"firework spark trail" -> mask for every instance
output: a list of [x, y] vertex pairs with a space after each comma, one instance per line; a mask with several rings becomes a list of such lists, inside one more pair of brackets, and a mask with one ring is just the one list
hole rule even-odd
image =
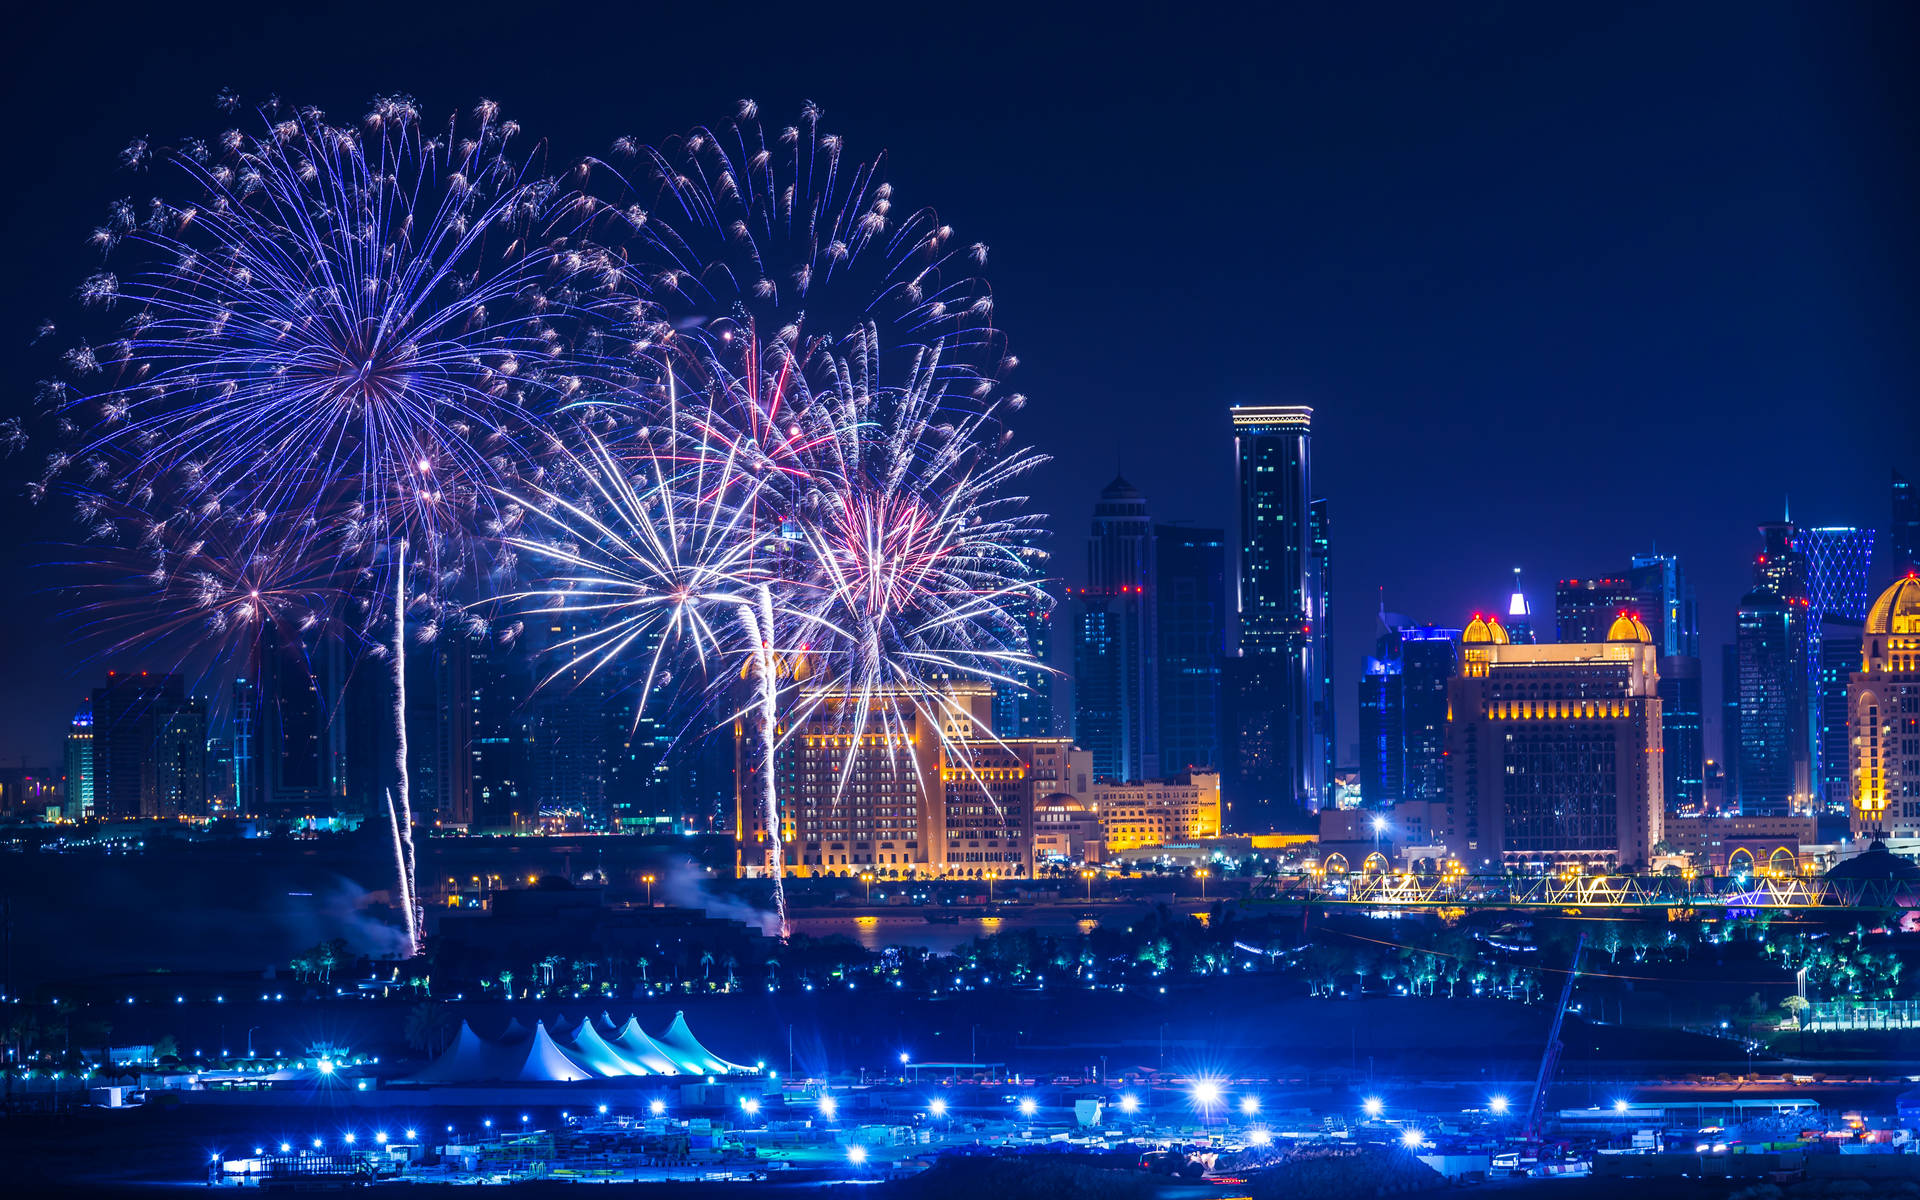
[[769, 875], [773, 881], [773, 893], [780, 937], [783, 941], [791, 935], [784, 885], [784, 824], [780, 817], [776, 783], [780, 686], [780, 656], [772, 587], [762, 582], [756, 589], [751, 602], [739, 603], [739, 614], [755, 684], [754, 710], [759, 737], [762, 816], [766, 831]]
[[[396, 763], [399, 804], [394, 830], [399, 863], [399, 881], [406, 921], [409, 957], [418, 952], [421, 917], [415, 902], [416, 877], [409, 784], [408, 743], [406, 730], [405, 627], [406, 604], [405, 569], [406, 541], [399, 541], [393, 550], [398, 560], [393, 574], [395, 589], [393, 651], [394, 705], [393, 720], [396, 737]], [[393, 801], [390, 793], [389, 806], [391, 814]]]
[[[38, 487], [98, 487], [131, 509], [176, 508], [187, 531], [247, 512], [282, 530], [303, 529], [308, 551], [366, 575], [364, 629], [407, 587], [380, 574], [417, 569], [426, 581], [416, 600], [443, 617], [477, 581], [481, 556], [513, 518], [494, 507], [494, 488], [532, 467], [552, 436], [544, 420], [579, 384], [568, 334], [583, 311], [585, 258], [570, 248], [590, 208], [508, 149], [519, 128], [483, 101], [469, 122], [429, 131], [409, 98], [381, 97], [360, 124], [333, 124], [315, 109], [262, 111], [260, 131], [229, 130], [213, 147], [194, 139], [157, 158], [192, 197], [153, 199], [143, 219], [129, 200], [115, 205], [93, 239], [103, 252], [135, 254], [129, 269], [96, 271], [79, 289], [83, 305], [127, 314], [107, 341], [74, 345], [64, 357], [74, 382], [47, 388], [62, 435]], [[395, 709], [408, 934], [418, 944], [402, 701]], [[394, 612], [395, 691], [403, 691], [405, 605]], [[124, 159], [136, 169], [154, 164], [157, 155], [141, 142]], [[415, 554], [387, 553], [409, 539]]]

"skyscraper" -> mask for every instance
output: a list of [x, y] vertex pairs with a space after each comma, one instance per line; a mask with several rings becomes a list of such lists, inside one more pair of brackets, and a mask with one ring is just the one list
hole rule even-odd
[[1896, 470], [1892, 475], [1890, 498], [1891, 502], [1887, 552], [1888, 564], [1896, 574], [1920, 567], [1920, 494], [1916, 494], [1910, 482]]
[[1075, 742], [1092, 753], [1095, 776], [1112, 780], [1135, 780], [1156, 777], [1159, 771], [1155, 609], [1148, 590], [1156, 578], [1153, 531], [1144, 497], [1123, 478], [1118, 477], [1103, 490], [1095, 507], [1087, 553], [1087, 586], [1069, 593], [1074, 615]]
[[1818, 625], [1826, 616], [1835, 615], [1854, 621], [1863, 621], [1867, 612], [1875, 539], [1875, 530], [1852, 527], [1817, 527], [1799, 531], [1797, 544], [1804, 553], [1806, 564], [1806, 593], [1813, 636], [1820, 636]]
[[83, 820], [91, 816], [94, 805], [93, 761], [93, 715], [90, 703], [84, 705], [72, 720], [65, 741], [65, 776], [64, 817], [71, 821]]
[[[1845, 649], [1850, 643], [1856, 656], [1867, 611], [1876, 535], [1873, 529], [1828, 526], [1799, 530], [1797, 544], [1805, 555], [1808, 650], [1813, 741], [1812, 791], [1823, 806], [1842, 812], [1846, 803], [1848, 763], [1846, 713], [1847, 679], [1856, 663], [1848, 663]], [[1829, 622], [1836, 626], [1831, 637], [1827, 628]]]
[[1410, 801], [1437, 802], [1444, 800], [1447, 785], [1446, 736], [1449, 684], [1459, 671], [1460, 629], [1421, 625], [1400, 630], [1404, 705], [1406, 771], [1403, 798]]
[[995, 733], [1002, 738], [1052, 736], [1054, 725], [1054, 674], [1049, 666], [1052, 647], [1052, 609], [1048, 606], [1029, 602], [1016, 614], [1014, 623], [1025, 650], [1036, 665], [1017, 667], [1009, 672], [1014, 682], [994, 684], [993, 724]]
[[1234, 406], [1237, 525], [1235, 581], [1238, 656], [1223, 669], [1223, 800], [1233, 829], [1247, 831], [1297, 823], [1319, 807], [1326, 793], [1330, 760], [1328, 674], [1322, 662], [1330, 560], [1325, 508], [1316, 522], [1311, 477], [1311, 409], [1303, 406]]
[[1310, 667], [1309, 686], [1317, 679], [1317, 690], [1314, 697], [1309, 749], [1318, 754], [1311, 782], [1309, 808], [1317, 809], [1323, 803], [1331, 804], [1331, 788], [1337, 773], [1337, 711], [1333, 681], [1330, 610], [1333, 581], [1330, 514], [1326, 498], [1313, 499], [1310, 510], [1311, 552], [1309, 558], [1308, 646]]
[[1624, 577], [1601, 576], [1558, 580], [1555, 592], [1555, 640], [1562, 643], [1593, 644], [1605, 641], [1607, 631], [1621, 614], [1638, 608], [1638, 599], [1631, 580]]
[[1522, 588], [1521, 577], [1521, 568], [1516, 566], [1513, 570], [1513, 586], [1508, 607], [1506, 626], [1511, 645], [1530, 645], [1537, 643], [1537, 636], [1533, 628], [1531, 608]]
[[1223, 530], [1164, 524], [1155, 528], [1156, 580], [1152, 594], [1157, 609], [1160, 745], [1162, 771], [1175, 772], [1217, 768], [1220, 760], [1220, 673], [1229, 621], [1226, 603], [1226, 538]]
[[1659, 656], [1658, 668], [1663, 732], [1664, 794], [1669, 810], [1690, 814], [1699, 810], [1704, 798], [1704, 699], [1699, 651], [1697, 602], [1692, 589], [1675, 556], [1654, 553], [1634, 556], [1628, 576], [1635, 598], [1632, 611], [1649, 627]]
[[1830, 614], [1821, 623], [1815, 686], [1818, 723], [1818, 774], [1815, 791], [1820, 807], [1828, 812], [1839, 813], [1848, 811], [1852, 796], [1849, 715], [1849, 695], [1854, 672], [1861, 667], [1865, 620]]
[[179, 676], [139, 674], [122, 676], [110, 671], [107, 684], [93, 691], [93, 783], [96, 814], [110, 819], [167, 818], [202, 815], [205, 811], [207, 726], [205, 702], [186, 695]]
[[1802, 810], [1810, 789], [1812, 762], [1806, 661], [1805, 602], [1758, 589], [1743, 597], [1737, 615], [1739, 734], [1737, 772], [1742, 815], [1788, 815]]
[[[574, 815], [590, 831], [610, 828], [606, 783], [607, 763], [606, 715], [609, 700], [607, 675], [590, 669], [590, 664], [570, 660], [547, 674], [531, 703], [532, 716], [527, 729], [534, 812], [550, 809]], [[593, 617], [580, 611], [559, 608], [542, 614], [541, 635], [549, 647], [584, 635]]]

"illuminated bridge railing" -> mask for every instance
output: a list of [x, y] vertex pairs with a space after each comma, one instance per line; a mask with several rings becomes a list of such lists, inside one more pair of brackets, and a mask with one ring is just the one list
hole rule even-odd
[[1386, 874], [1357, 874], [1280, 881], [1263, 898], [1283, 902], [1381, 907], [1552, 908], [1707, 908], [1729, 910], [1818, 910], [1889, 909], [1913, 907], [1912, 886], [1886, 881], [1834, 881], [1797, 877], [1740, 879], [1719, 877], [1679, 880], [1663, 876], [1470, 876], [1447, 878]]

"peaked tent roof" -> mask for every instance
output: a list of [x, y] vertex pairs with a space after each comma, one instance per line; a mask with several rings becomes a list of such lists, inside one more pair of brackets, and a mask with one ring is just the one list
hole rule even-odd
[[413, 1079], [428, 1082], [455, 1081], [490, 1077], [497, 1049], [479, 1038], [463, 1019], [458, 1033], [444, 1053]]
[[503, 1060], [504, 1073], [496, 1077], [508, 1080], [541, 1082], [586, 1080], [594, 1077], [591, 1072], [572, 1060], [553, 1040], [543, 1022], [537, 1024], [530, 1040], [511, 1048], [516, 1052]]
[[582, 1021], [562, 1047], [572, 1061], [601, 1077], [614, 1077], [652, 1074], [647, 1069], [633, 1062], [602, 1038], [590, 1017]]
[[714, 1055], [698, 1042], [687, 1023], [683, 1011], [679, 1011], [665, 1033], [655, 1040], [691, 1073], [716, 1073], [745, 1072], [750, 1069], [729, 1062]]
[[628, 1060], [654, 1074], [673, 1075], [682, 1073], [683, 1069], [672, 1055], [656, 1043], [641, 1027], [636, 1018], [630, 1018], [614, 1040], [614, 1044]]

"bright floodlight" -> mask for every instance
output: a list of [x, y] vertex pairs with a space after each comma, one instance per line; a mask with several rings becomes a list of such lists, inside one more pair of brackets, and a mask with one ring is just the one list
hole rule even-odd
[[597, 1110], [600, 1115], [605, 1115], [608, 1111], [608, 1106], [605, 1104], [599, 1104]]
[[818, 1108], [822, 1115], [831, 1118], [837, 1113], [837, 1101], [829, 1095], [824, 1095], [819, 1099]]
[[1242, 1114], [1252, 1116], [1258, 1113], [1260, 1109], [1260, 1102], [1257, 1096], [1243, 1096], [1238, 1106]]
[[1221, 1090], [1218, 1083], [1211, 1080], [1200, 1080], [1193, 1085], [1190, 1093], [1194, 1102], [1201, 1107], [1206, 1108], [1212, 1107], [1219, 1103], [1221, 1098]]
[[376, 1132], [375, 1139], [378, 1144], [385, 1145], [388, 1140], [388, 1136], [385, 1131]]
[[1401, 1144], [1410, 1149], [1418, 1149], [1425, 1141], [1423, 1133], [1418, 1128], [1406, 1128], [1401, 1135]]
[[323, 1139], [317, 1137], [313, 1139], [312, 1145], [316, 1149], [323, 1147]]
[[847, 1158], [852, 1165], [857, 1166], [864, 1164], [867, 1158], [866, 1148], [861, 1145], [855, 1144], [849, 1146], [847, 1150]]
[[650, 1115], [659, 1116], [664, 1114], [666, 1108], [665, 1101], [658, 1099], [650, 1100], [649, 1107]]
[[1382, 816], [1375, 816], [1372, 820], [1372, 827], [1375, 833], [1379, 833], [1384, 832], [1388, 826], [1388, 822], [1386, 818]]
[[284, 1142], [279, 1145], [279, 1152], [283, 1154], [290, 1153], [291, 1148], [289, 1143]]
[[759, 1100], [750, 1097], [742, 1100], [741, 1105], [742, 1109], [750, 1116], [756, 1114], [759, 1108]]
[[1496, 1116], [1508, 1114], [1509, 1102], [1507, 1097], [1503, 1095], [1497, 1095], [1490, 1098], [1489, 1103], [1489, 1111]]
[[1624, 1114], [1628, 1112], [1630, 1108], [1629, 1101], [1623, 1098], [1615, 1101], [1613, 1106], [1614, 1110], [1617, 1114]]
[[1363, 1101], [1363, 1112], [1370, 1118], [1380, 1116], [1384, 1107], [1381, 1099], [1376, 1096], [1368, 1096]]
[[410, 1128], [405, 1131], [405, 1137], [410, 1141], [414, 1140], [417, 1135], [416, 1130]]
[[1249, 1132], [1249, 1142], [1255, 1146], [1266, 1146], [1270, 1144], [1272, 1139], [1270, 1131], [1263, 1129], [1256, 1129]]
[[1030, 1097], [1023, 1097], [1018, 1104], [1018, 1108], [1021, 1115], [1025, 1117], [1033, 1117], [1037, 1111], [1037, 1103]]
[[899, 1060], [902, 1065], [907, 1065], [910, 1061], [910, 1054], [904, 1051], [899, 1054]]
[[329, 1059], [320, 1059], [316, 1065], [319, 1072], [323, 1075], [330, 1075], [334, 1070], [334, 1063]]
[[1138, 1097], [1130, 1092], [1121, 1096], [1119, 1102], [1120, 1109], [1123, 1113], [1130, 1114], [1136, 1113], [1140, 1108]]
[[350, 1132], [351, 1133], [346, 1134], [344, 1139], [346, 1143], [350, 1145], [355, 1143], [357, 1139], [355, 1134]]
[[944, 1117], [947, 1111], [947, 1102], [942, 1098], [935, 1098], [930, 1101], [928, 1108], [931, 1115], [937, 1118]]

